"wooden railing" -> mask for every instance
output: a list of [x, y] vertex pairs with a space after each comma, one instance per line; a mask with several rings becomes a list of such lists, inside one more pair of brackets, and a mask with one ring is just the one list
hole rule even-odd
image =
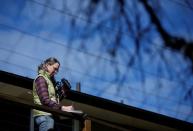
[[[10, 95], [0, 93], [0, 99], [1, 103], [6, 103], [10, 104], [14, 106], [14, 105], [22, 107], [30, 110], [35, 109], [36, 109], [52, 113], [55, 116], [60, 116], [70, 119], [74, 120], [73, 121], [73, 126], [72, 124], [73, 131], [78, 131], [83, 130], [83, 127], [85, 126], [82, 126], [84, 123], [85, 118], [86, 120], [85, 116], [87, 115], [83, 114], [75, 114], [67, 112], [62, 111], [49, 108], [45, 106], [42, 106], [34, 104], [30, 101], [28, 101], [22, 98], [12, 96], [8, 96]], [[29, 121], [30, 125], [29, 128], [30, 131], [34, 131], [34, 121], [32, 115], [30, 117], [30, 123]], [[13, 109], [14, 111], [14, 108]]]

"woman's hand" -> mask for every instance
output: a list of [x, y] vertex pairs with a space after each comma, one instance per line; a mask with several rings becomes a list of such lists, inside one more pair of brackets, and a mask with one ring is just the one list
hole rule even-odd
[[71, 104], [71, 106], [62, 106], [61, 110], [64, 111], [69, 111], [74, 110], [74, 108]]

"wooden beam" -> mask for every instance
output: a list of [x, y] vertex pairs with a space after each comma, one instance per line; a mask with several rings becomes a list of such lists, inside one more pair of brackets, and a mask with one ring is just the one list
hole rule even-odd
[[91, 131], [91, 120], [85, 120], [84, 123], [84, 127], [82, 131]]

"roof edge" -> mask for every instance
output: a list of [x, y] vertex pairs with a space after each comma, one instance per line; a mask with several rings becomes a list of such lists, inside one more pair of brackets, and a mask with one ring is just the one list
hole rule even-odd
[[[116, 102], [102, 98], [94, 96], [88, 94], [75, 91], [72, 90], [67, 98], [68, 99], [82, 103], [100, 108], [108, 110], [119, 113], [124, 115], [131, 116], [136, 118], [141, 119], [152, 122], [156, 123], [170, 127], [177, 129], [183, 129], [181, 130], [188, 129], [193, 129], [193, 123], [188, 122], [174, 118], [160, 114], [145, 110], [131, 106]], [[8, 72], [4, 71], [0, 71], [0, 81], [6, 83], [22, 87], [28, 89], [32, 90], [33, 79], [22, 76]]]

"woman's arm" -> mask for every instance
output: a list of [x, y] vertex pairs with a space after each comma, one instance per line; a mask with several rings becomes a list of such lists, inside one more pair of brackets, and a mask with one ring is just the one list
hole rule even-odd
[[49, 98], [48, 90], [48, 86], [45, 79], [41, 76], [39, 76], [35, 81], [35, 87], [40, 100], [43, 106], [44, 105], [45, 105], [54, 109], [61, 109], [61, 105], [54, 101]]

